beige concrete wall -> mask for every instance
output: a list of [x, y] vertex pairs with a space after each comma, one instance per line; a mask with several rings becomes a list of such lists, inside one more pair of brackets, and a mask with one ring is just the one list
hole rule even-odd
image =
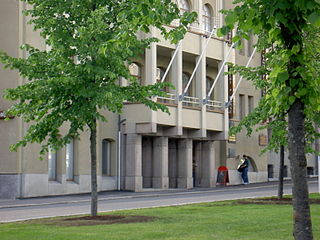
[[99, 121], [97, 133], [98, 132], [97, 141], [98, 145], [97, 148], [98, 170], [98, 174], [102, 175], [101, 174], [102, 168], [101, 162], [102, 156], [102, 141], [103, 139], [107, 139], [111, 141], [111, 176], [116, 176], [117, 172], [117, 148], [118, 126], [118, 115], [114, 113], [107, 111], [103, 111], [103, 115], [107, 118], [108, 122], [100, 122]]
[[175, 126], [177, 121], [177, 108], [175, 107], [168, 107], [170, 112], [170, 115], [167, 113], [160, 111], [157, 112], [157, 123], [162, 125]]
[[189, 109], [183, 109], [182, 112], [182, 126], [188, 128], [200, 128], [200, 126], [201, 120], [200, 122], [201, 117], [201, 113], [199, 110]]
[[[19, 2], [14, 0], [0, 0], [0, 49], [6, 52], [11, 56], [15, 57], [19, 56]], [[18, 153], [13, 153], [9, 151], [9, 145], [16, 143], [19, 136], [19, 121], [16, 117], [15, 119], [7, 121], [0, 119], [0, 168], [0, 173], [15, 173], [19, 172]], [[4, 90], [8, 88], [14, 88], [19, 83], [19, 76], [17, 72], [6, 69], [2, 69], [4, 65], [0, 64], [0, 111], [6, 111], [11, 106], [10, 102], [3, 99]]]
[[[251, 173], [251, 178], [255, 181], [259, 181], [266, 180], [267, 164], [267, 154], [261, 155], [260, 154], [264, 147], [259, 145], [259, 134], [267, 135], [267, 131], [257, 132], [253, 132], [251, 137], [246, 136], [246, 129], [236, 135], [236, 143], [229, 143], [227, 147], [234, 149], [237, 155], [241, 155], [245, 154], [251, 157], [254, 161], [256, 165], [258, 173]], [[235, 96], [235, 112], [236, 114], [233, 118], [236, 122], [240, 120], [240, 115], [239, 96], [240, 94], [244, 96], [244, 108], [243, 110], [246, 116], [249, 112], [249, 96], [253, 96], [254, 108], [258, 105], [259, 100], [261, 96], [261, 91], [255, 89], [251, 82], [243, 79]], [[235, 59], [235, 63], [241, 65], [246, 65], [250, 56], [250, 52], [248, 51], [248, 47], [247, 42], [245, 42], [243, 52], [244, 53], [240, 55], [239, 50], [236, 50]], [[261, 58], [259, 53], [256, 53], [253, 58], [251, 62], [250, 66], [259, 66], [261, 62]], [[236, 169], [237, 164], [238, 160], [233, 158], [228, 159], [230, 169]], [[235, 79], [237, 83], [239, 80], [239, 76], [237, 75]]]
[[206, 114], [207, 121], [206, 119], [207, 127], [208, 130], [217, 131], [223, 131], [223, 115], [222, 113], [208, 112]]

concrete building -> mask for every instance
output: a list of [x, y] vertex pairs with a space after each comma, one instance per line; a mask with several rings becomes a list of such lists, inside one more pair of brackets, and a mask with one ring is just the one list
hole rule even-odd
[[[229, 51], [228, 62], [245, 65], [253, 51], [253, 40], [244, 41], [244, 49], [238, 50], [231, 48], [227, 38], [219, 38], [214, 34], [210, 37], [212, 30], [222, 26], [223, 17], [218, 10], [232, 7], [231, 1], [213, 0], [179, 0], [180, 11], [197, 11], [199, 20], [191, 26], [180, 46], [174, 45], [163, 39], [157, 29], [152, 29], [151, 35], [160, 38], [160, 42], [151, 44], [150, 49], [146, 49], [143, 58], [130, 65], [130, 72], [141, 80], [141, 84], [152, 84], [161, 79], [165, 73], [172, 58], [173, 62], [165, 79], [174, 85], [175, 89], [167, 89], [168, 97], [154, 99], [168, 106], [171, 114], [152, 111], [140, 103], [124, 103], [123, 115], [105, 112], [109, 122], [99, 122], [97, 139], [98, 175], [98, 191], [121, 189], [136, 191], [145, 191], [175, 188], [216, 187], [218, 166], [226, 166], [229, 170], [229, 184], [240, 184], [241, 180], [236, 168], [238, 162], [237, 155], [247, 154], [250, 158], [249, 182], [268, 181], [267, 167], [268, 163], [267, 155], [259, 155], [267, 140], [267, 132], [256, 133], [250, 138], [246, 137], [244, 132], [234, 137], [228, 137], [229, 127], [239, 121], [257, 105], [262, 93], [245, 80], [241, 83], [230, 108], [225, 108], [225, 104], [233, 93], [234, 88], [239, 80], [239, 76], [229, 76], [221, 74], [217, 81], [212, 94], [207, 98], [208, 93]], [[20, 119], [14, 118], [8, 121], [0, 120], [0, 198], [29, 197], [90, 192], [90, 160], [88, 131], [82, 134], [81, 141], [75, 140], [57, 152], [50, 152], [45, 160], [39, 161], [39, 145], [32, 144], [15, 152], [9, 152], [9, 145], [18, 141], [24, 134], [28, 126]], [[19, 49], [20, 44], [29, 43], [41, 49], [47, 48], [39, 34], [33, 31], [31, 26], [26, 24], [27, 18], [20, 13], [26, 7], [24, 3], [13, 0], [0, 0], [0, 48], [15, 57], [25, 57], [25, 53]], [[15, 87], [26, 82], [15, 71], [5, 70], [0, 67], [0, 88], [2, 97], [2, 90]], [[0, 110], [3, 114], [12, 104], [0, 98]], [[261, 65], [261, 54], [255, 53], [250, 66]], [[121, 84], [126, 85], [126, 80], [121, 79]], [[194, 77], [186, 89], [191, 76]], [[205, 56], [200, 56], [205, 49]]]

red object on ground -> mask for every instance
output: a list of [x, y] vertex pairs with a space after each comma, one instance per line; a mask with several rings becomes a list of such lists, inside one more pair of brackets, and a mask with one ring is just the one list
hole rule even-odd
[[229, 184], [228, 168], [225, 166], [220, 166], [218, 169], [217, 180], [217, 184], [225, 186], [226, 186], [228, 182]]

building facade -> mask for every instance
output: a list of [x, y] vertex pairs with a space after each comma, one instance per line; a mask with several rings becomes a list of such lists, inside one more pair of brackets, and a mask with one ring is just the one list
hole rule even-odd
[[[218, 10], [232, 7], [231, 1], [213, 0], [178, 0], [181, 11], [197, 11], [199, 20], [193, 24], [180, 44], [174, 45], [163, 39], [158, 30], [152, 28], [150, 35], [160, 38], [160, 42], [151, 44], [150, 48], [145, 50], [143, 57], [129, 66], [132, 75], [140, 79], [141, 84], [153, 84], [163, 78], [174, 85], [176, 89], [163, 89], [169, 93], [167, 97], [159, 97], [154, 100], [166, 105], [170, 111], [170, 115], [159, 111], [153, 111], [141, 104], [125, 102], [122, 115], [104, 112], [109, 122], [99, 122], [97, 139], [98, 177], [98, 190], [129, 190], [133, 191], [162, 190], [172, 188], [215, 187], [217, 183], [217, 169], [221, 166], [227, 166], [229, 175], [229, 184], [241, 184], [241, 178], [236, 169], [239, 155], [246, 154], [250, 157], [249, 182], [260, 182], [268, 180], [268, 162], [267, 155], [260, 156], [260, 152], [266, 144], [267, 132], [254, 133], [251, 138], [246, 137], [245, 131], [234, 137], [229, 137], [229, 127], [238, 122], [258, 104], [261, 93], [246, 80], [242, 81], [229, 108], [225, 107], [239, 80], [239, 76], [218, 75], [220, 69], [227, 71], [227, 66], [223, 65], [224, 60], [239, 64], [246, 65], [253, 51], [254, 38], [244, 42], [244, 48], [240, 50], [233, 49], [228, 38], [218, 38], [214, 31], [223, 25], [223, 17]], [[90, 192], [90, 167], [89, 132], [83, 132], [80, 140], [75, 140], [57, 152], [49, 152], [46, 160], [39, 161], [39, 145], [32, 144], [15, 152], [10, 152], [9, 147], [24, 135], [28, 125], [18, 118], [13, 118], [8, 121], [0, 120], [0, 194], [1, 198], [27, 197], [68, 194]], [[44, 42], [27, 22], [27, 18], [20, 12], [26, 8], [24, 3], [11, 0], [0, 0], [0, 48], [15, 57], [25, 57], [25, 53], [18, 46], [28, 43], [42, 49], [46, 49]], [[25, 82], [15, 71], [7, 70], [0, 67], [0, 110], [3, 114], [12, 104], [2, 99], [3, 89], [17, 87]], [[261, 57], [259, 53], [255, 53], [249, 66], [257, 66], [261, 64]], [[126, 79], [121, 79], [120, 84], [127, 85]]]

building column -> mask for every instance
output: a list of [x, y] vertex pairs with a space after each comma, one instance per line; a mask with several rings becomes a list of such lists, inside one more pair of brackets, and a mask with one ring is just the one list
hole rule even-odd
[[178, 176], [177, 187], [180, 188], [191, 188], [193, 187], [192, 168], [192, 139], [180, 139], [182, 140], [178, 140]]
[[215, 168], [215, 156], [214, 145], [214, 141], [206, 141], [202, 143], [202, 173], [201, 186], [204, 187], [214, 187], [216, 182], [216, 180], [215, 175], [216, 177]]
[[125, 186], [126, 190], [139, 191], [143, 190], [142, 189], [142, 136], [140, 135], [129, 133], [131, 134], [127, 134], [126, 143], [126, 171]]
[[[145, 85], [152, 85], [156, 83], [157, 62], [157, 43], [153, 42], [150, 45], [150, 47], [145, 49], [145, 73], [144, 77], [145, 81]], [[156, 134], [157, 130], [157, 112], [155, 111], [150, 111], [151, 116], [151, 132]], [[155, 27], [151, 27], [150, 32], [147, 37], [155, 37]], [[156, 97], [154, 97], [153, 100], [156, 101]]]
[[153, 159], [154, 163], [153, 168], [153, 177], [152, 182], [153, 188], [169, 189], [168, 188], [169, 184], [168, 169], [168, 138], [166, 137], [155, 137], [153, 143]]
[[152, 175], [153, 163], [152, 148], [152, 144], [151, 137], [144, 137], [146, 138], [142, 138], [142, 170], [143, 184], [143, 188], [151, 188], [152, 186]]
[[[172, 84], [174, 85], [175, 89], [170, 91], [172, 92], [172, 93], [176, 95], [176, 99], [178, 99], [180, 95], [181, 95], [183, 90], [182, 87], [182, 73], [183, 69], [182, 58], [182, 44], [179, 49], [177, 51], [177, 55], [176, 55], [172, 65], [171, 74]], [[178, 135], [178, 136], [183, 134], [182, 121], [182, 101], [177, 100], [176, 121], [176, 125], [173, 129], [171, 135]], [[172, 56], [173, 58], [174, 51], [172, 52]]]
[[[200, 99], [201, 111], [201, 128], [199, 131], [198, 136], [201, 137], [207, 137], [207, 130], [206, 132], [207, 124], [207, 105], [203, 103], [203, 99], [205, 99], [207, 94], [206, 77], [207, 75], [206, 70], [206, 55], [205, 53], [202, 59], [201, 58], [200, 64], [196, 73], [196, 92], [197, 90], [196, 96]], [[201, 52], [204, 48], [207, 40], [207, 38], [201, 37], [200, 40]], [[197, 62], [199, 58], [200, 57], [197, 57]]]

